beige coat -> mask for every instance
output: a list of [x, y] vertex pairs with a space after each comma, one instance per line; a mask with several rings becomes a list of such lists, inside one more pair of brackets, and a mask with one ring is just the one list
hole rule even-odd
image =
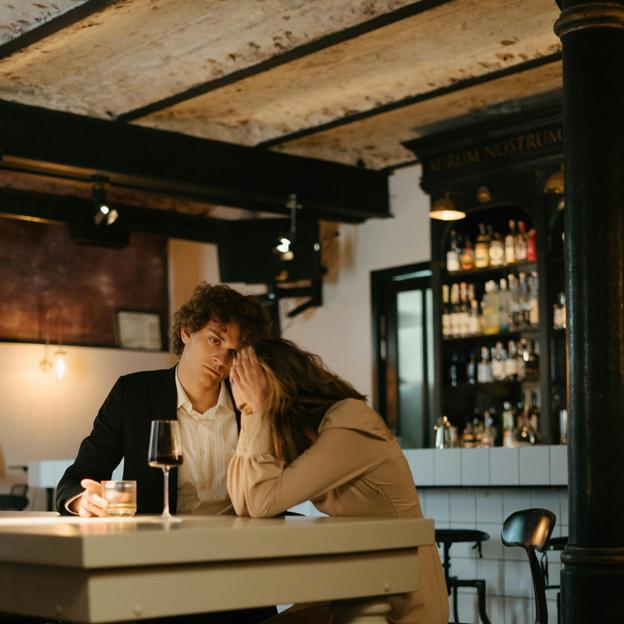
[[[237, 450], [228, 467], [228, 490], [237, 515], [259, 517], [274, 516], [299, 503], [310, 499], [319, 510], [332, 516], [418, 518], [422, 515], [412, 476], [405, 458], [398, 444], [379, 415], [362, 401], [347, 399], [334, 404], [326, 413], [319, 427], [319, 438], [311, 447], [287, 467], [273, 456], [269, 424], [260, 414], [244, 415]], [[392, 623], [444, 624], [448, 623], [448, 599], [443, 572], [436, 546], [430, 546], [419, 549], [419, 592], [392, 598]]]

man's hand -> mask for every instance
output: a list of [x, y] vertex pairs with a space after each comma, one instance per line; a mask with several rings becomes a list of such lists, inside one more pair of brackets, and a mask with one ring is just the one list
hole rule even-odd
[[250, 413], [262, 411], [267, 391], [267, 379], [265, 373], [262, 369], [253, 348], [247, 347], [238, 354], [232, 365], [230, 376], [233, 396], [237, 407], [243, 413]]
[[101, 497], [101, 486], [99, 482], [89, 479], [82, 479], [81, 486], [86, 489], [81, 496], [70, 503], [69, 506], [72, 511], [83, 517], [94, 517], [92, 516], [102, 517], [107, 515], [107, 501]]

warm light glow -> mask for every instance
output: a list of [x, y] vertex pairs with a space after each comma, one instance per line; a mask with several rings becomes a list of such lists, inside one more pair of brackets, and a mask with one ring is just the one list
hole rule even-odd
[[429, 218], [446, 221], [458, 220], [462, 219], [466, 217], [466, 213], [462, 211], [451, 209], [442, 209], [434, 210], [432, 209], [429, 214]]
[[276, 247], [277, 251], [284, 254], [290, 251], [290, 248], [291, 242], [288, 238], [284, 237], [281, 237], [279, 243]]
[[458, 220], [462, 219], [466, 217], [466, 213], [460, 210], [458, 210], [456, 205], [447, 193], [444, 197], [437, 199], [432, 205], [428, 216], [432, 219], [447, 221]]
[[65, 353], [62, 349], [56, 352], [55, 358], [54, 367], [56, 375], [58, 379], [63, 379], [66, 372], [66, 368]]
[[103, 204], [103, 205], [100, 206], [100, 212], [105, 215], [107, 215], [108, 214], [110, 209], [109, 208], [108, 206]]

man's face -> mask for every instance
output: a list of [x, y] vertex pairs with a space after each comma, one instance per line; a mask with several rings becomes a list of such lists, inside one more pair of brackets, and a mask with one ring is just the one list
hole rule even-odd
[[240, 328], [237, 322], [231, 322], [226, 324], [211, 321], [198, 331], [188, 333], [183, 327], [181, 331], [181, 338], [185, 346], [181, 358], [185, 363], [194, 379], [204, 386], [213, 386], [220, 383], [228, 376], [234, 357], [241, 347], [240, 338]]

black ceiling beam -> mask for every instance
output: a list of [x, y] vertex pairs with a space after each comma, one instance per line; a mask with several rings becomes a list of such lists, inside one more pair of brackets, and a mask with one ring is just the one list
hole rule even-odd
[[335, 221], [360, 222], [368, 218], [390, 216], [386, 174], [361, 168], [309, 158], [289, 155], [162, 131], [6, 102], [0, 102], [0, 148], [4, 165], [25, 170], [54, 172], [86, 179], [95, 174], [106, 175], [114, 185], [193, 197], [215, 204], [266, 212], [287, 213], [285, 203], [288, 196], [295, 192], [304, 210], [317, 217]]
[[345, 115], [328, 122], [289, 133], [258, 143], [255, 147], [264, 148], [269, 148], [302, 138], [389, 112], [459, 91], [465, 89], [483, 84], [517, 73], [536, 68], [545, 65], [561, 61], [562, 57], [561, 52], [548, 55], [527, 61], [478, 76], [456, 81], [450, 85], [416, 95], [403, 98], [369, 110]]
[[8, 57], [15, 53], [36, 43], [77, 22], [85, 19], [95, 13], [98, 12], [119, 1], [120, 0], [90, 0], [30, 30], [23, 33], [17, 37], [0, 46], [0, 60]]
[[[120, 214], [117, 224], [130, 231], [163, 235], [168, 237], [210, 243], [218, 243], [218, 226], [219, 220], [169, 211], [148, 209], [116, 204], [111, 204]], [[24, 218], [32, 217], [46, 221], [62, 222], [71, 225], [82, 225], [92, 220], [95, 207], [91, 201], [86, 199], [28, 192], [9, 189], [0, 189], [0, 214], [11, 217]]]
[[343, 30], [332, 33], [301, 45], [265, 60], [222, 77], [205, 82], [163, 99], [124, 113], [118, 116], [116, 120], [122, 122], [132, 121], [231, 84], [270, 70], [373, 31], [421, 13], [446, 3], [451, 0], [418, 0], [418, 1]]

